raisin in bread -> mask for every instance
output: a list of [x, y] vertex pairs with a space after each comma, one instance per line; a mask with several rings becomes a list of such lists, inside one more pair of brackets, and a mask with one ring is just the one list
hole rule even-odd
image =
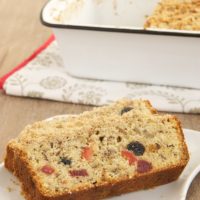
[[161, 0], [160, 2], [155, 9], [152, 15], [148, 17], [145, 23], [144, 27], [147, 28], [157, 28], [168, 29], [189, 30], [200, 30], [200, 0]]
[[23, 192], [28, 200], [60, 200], [75, 199], [79, 200], [96, 199], [100, 199], [115, 195], [138, 190], [145, 189], [170, 182], [177, 179], [186, 165], [189, 159], [188, 151], [184, 139], [181, 127], [179, 122], [174, 116], [168, 115], [158, 115], [155, 110], [150, 105], [148, 101], [136, 100], [121, 100], [111, 105], [95, 109], [73, 117], [38, 122], [26, 127], [18, 137], [10, 142], [7, 147], [7, 154], [5, 160], [5, 166], [18, 177], [22, 184]]

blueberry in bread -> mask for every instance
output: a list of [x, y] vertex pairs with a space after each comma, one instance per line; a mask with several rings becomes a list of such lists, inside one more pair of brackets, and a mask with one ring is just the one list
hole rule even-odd
[[153, 109], [148, 101], [138, 100], [122, 100], [108, 106], [100, 107], [76, 116], [48, 121], [37, 122], [32, 125], [27, 126], [16, 139], [10, 141], [7, 147], [7, 154], [5, 160], [5, 166], [18, 177], [22, 184], [22, 189], [27, 200], [85, 200], [102, 199], [110, 196], [119, 195], [123, 193], [149, 188], [168, 183], [177, 179], [186, 165], [189, 159], [188, 151], [184, 139], [181, 127], [179, 122], [174, 116], [168, 115], [160, 115]]

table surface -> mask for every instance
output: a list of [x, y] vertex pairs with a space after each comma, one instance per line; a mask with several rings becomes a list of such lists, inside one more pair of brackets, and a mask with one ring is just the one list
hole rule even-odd
[[[16, 0], [0, 0], [0, 28], [1, 26], [0, 35], [0, 76], [1, 76], [8, 72], [28, 56], [50, 36], [51, 30], [41, 25], [39, 19], [40, 10], [46, 1], [42, 0], [36, 0], [32, 1], [22, 0], [14, 1]], [[91, 106], [79, 105], [35, 99], [14, 97], [12, 96], [6, 96], [3, 91], [0, 91], [0, 161], [2, 161], [5, 154], [6, 143], [12, 138], [16, 137], [24, 126], [35, 121], [44, 119], [56, 115], [71, 113], [69, 114], [79, 113], [93, 108]], [[179, 114], [175, 113], [182, 122], [183, 127], [200, 131], [200, 115], [190, 114]], [[200, 193], [199, 189], [200, 185], [200, 173], [193, 182], [187, 196], [187, 200], [195, 200], [200, 199]]]

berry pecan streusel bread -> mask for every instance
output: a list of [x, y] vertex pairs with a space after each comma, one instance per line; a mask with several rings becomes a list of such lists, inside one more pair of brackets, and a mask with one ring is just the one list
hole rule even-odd
[[200, 30], [200, 0], [161, 0], [160, 2], [155, 9], [152, 15], [149, 16], [146, 21], [144, 27], [147, 28], [157, 28], [168, 29], [189, 30], [193, 30], [197, 31]]
[[158, 185], [165, 184], [177, 179], [188, 162], [189, 157], [181, 127], [179, 122], [174, 116], [168, 115], [158, 115], [155, 110], [151, 107], [148, 101], [136, 100], [121, 100], [111, 105], [95, 109], [76, 116], [72, 117], [48, 121], [42, 121], [26, 127], [18, 137], [10, 142], [7, 147], [7, 154], [5, 160], [5, 166], [18, 177], [22, 184], [22, 188], [27, 200], [94, 200], [124, 193], [153, 187]]

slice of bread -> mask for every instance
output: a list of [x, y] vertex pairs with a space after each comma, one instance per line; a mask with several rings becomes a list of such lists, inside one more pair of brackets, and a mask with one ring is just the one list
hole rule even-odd
[[138, 190], [150, 188], [158, 185], [165, 184], [177, 179], [186, 165], [189, 159], [188, 151], [184, 139], [180, 123], [174, 116], [168, 115], [158, 115], [148, 101], [136, 100], [122, 100], [108, 106], [101, 107], [67, 119], [62, 119], [47, 121], [42, 121], [26, 127], [18, 137], [10, 142], [7, 147], [7, 154], [5, 160], [5, 166], [18, 177], [22, 184], [23, 192], [28, 200], [75, 200], [100, 199], [115, 195]]

